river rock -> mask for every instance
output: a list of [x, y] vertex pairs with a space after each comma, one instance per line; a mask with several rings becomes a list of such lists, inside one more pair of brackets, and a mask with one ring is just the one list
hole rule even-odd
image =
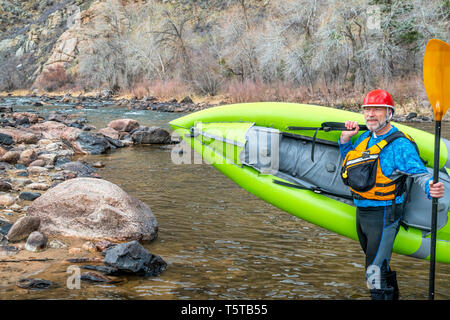
[[37, 183], [32, 183], [27, 186], [27, 188], [34, 190], [45, 191], [49, 189], [50, 187], [50, 186], [44, 183], [40, 183], [36, 182]]
[[4, 148], [1, 146], [0, 147], [0, 157], [2, 157], [8, 150]]
[[12, 188], [12, 186], [10, 182], [2, 180], [1, 182], [0, 180], [0, 191], [6, 192], [11, 190]]
[[157, 276], [166, 269], [167, 263], [159, 256], [153, 254], [148, 251], [137, 241], [133, 241], [120, 244], [106, 250], [106, 253], [104, 261], [105, 265], [115, 268], [123, 272], [126, 272], [140, 274], [147, 276]]
[[16, 284], [19, 287], [23, 289], [38, 290], [46, 289], [54, 285], [52, 281], [36, 278], [35, 279], [31, 278], [24, 278], [19, 280]]
[[97, 252], [96, 246], [90, 241], [86, 241], [88, 242], [83, 243], [82, 248], [83, 250], [91, 252]]
[[95, 272], [91, 271], [89, 272], [84, 272], [80, 274], [80, 280], [85, 281], [87, 281], [97, 283], [115, 283], [120, 282], [122, 281], [118, 279], [114, 280], [109, 278], [98, 272]]
[[27, 168], [28, 167], [23, 164], [15, 164], [14, 167], [15, 168], [19, 170], [26, 170]]
[[45, 161], [42, 159], [38, 159], [33, 161], [28, 165], [33, 166], [44, 167], [46, 165], [46, 161]]
[[5, 145], [10, 145], [14, 143], [14, 142], [13, 138], [9, 135], [8, 134], [0, 133], [0, 144]]
[[43, 138], [38, 141], [37, 146], [41, 148], [45, 147], [50, 144], [54, 142], [50, 139]]
[[68, 251], [69, 254], [72, 255], [77, 255], [81, 253], [82, 253], [82, 249], [78, 247], [72, 247], [74, 248], [70, 248]]
[[99, 161], [98, 161], [94, 163], [93, 162], [92, 167], [97, 168], [101, 168], [105, 167], [105, 164], [103, 162]]
[[41, 136], [45, 139], [61, 139], [61, 137], [65, 130], [69, 129], [68, 128], [64, 123], [62, 123], [54, 121], [46, 121], [44, 122], [35, 124], [29, 127], [30, 130], [36, 134], [42, 135]]
[[116, 244], [111, 243], [110, 241], [105, 240], [101, 240], [95, 243], [95, 245], [96, 249], [101, 252], [105, 251], [106, 249], [116, 245]]
[[15, 202], [15, 197], [12, 196], [8, 194], [1, 194], [0, 197], [0, 206], [4, 206], [5, 207], [13, 205]]
[[11, 178], [11, 183], [18, 188], [22, 188], [27, 185], [32, 183], [32, 180], [31, 180], [27, 178]]
[[152, 240], [156, 238], [158, 229], [157, 221], [150, 208], [143, 202], [129, 195], [116, 185], [106, 180], [91, 178], [74, 178], [61, 183], [50, 189], [31, 204], [28, 210], [28, 215], [41, 218], [40, 231], [48, 235], [59, 235], [89, 239], [116, 241], [136, 240]]
[[192, 99], [190, 98], [192, 97], [187, 96], [181, 100], [180, 103], [183, 104], [190, 104], [194, 103]]
[[11, 167], [11, 164], [8, 163], [3, 161], [0, 161], [0, 170], [7, 170], [11, 169], [12, 165]]
[[58, 173], [49, 174], [50, 179], [53, 181], [61, 181], [66, 180], [64, 174], [61, 172], [56, 172]]
[[17, 121], [16, 122], [16, 124], [18, 119], [20, 121], [18, 122], [28, 121], [28, 123], [37, 123], [39, 119], [39, 118], [38, 114], [29, 112], [15, 112], [12, 114], [12, 118]]
[[22, 192], [21, 194], [20, 192], [19, 198], [23, 200], [29, 201], [33, 201], [42, 195], [40, 193], [32, 192]]
[[83, 176], [92, 174], [94, 171], [91, 167], [79, 161], [70, 161], [72, 162], [65, 163], [60, 166], [61, 169], [70, 171], [76, 173], [76, 175], [83, 175]]
[[129, 132], [135, 129], [139, 128], [139, 124], [136, 120], [130, 119], [118, 119], [110, 122], [109, 122], [107, 126], [117, 131], [122, 131]]
[[16, 212], [22, 211], [24, 209], [21, 206], [16, 203], [15, 203], [8, 208]]
[[51, 143], [47, 145], [46, 144], [45, 149], [50, 152], [54, 152], [59, 150], [62, 149], [62, 143]]
[[8, 151], [2, 156], [1, 161], [3, 161], [11, 164], [15, 164], [19, 160], [20, 156], [21, 153], [18, 151]]
[[50, 121], [58, 122], [62, 123], [67, 124], [66, 122], [70, 121], [70, 119], [69, 115], [58, 111], [51, 111], [49, 115], [47, 120]]
[[0, 245], [0, 256], [8, 256], [17, 254], [19, 251], [20, 250], [16, 247], [11, 245]]
[[106, 128], [100, 129], [99, 132], [106, 136], [110, 137], [110, 138], [118, 140], [119, 138], [119, 131], [116, 130], [110, 127], [108, 127]]
[[[54, 153], [43, 153], [38, 155], [38, 160], [42, 160], [44, 161], [46, 165], [54, 165], [57, 158], [57, 155]], [[32, 165], [31, 163], [30, 165]]]
[[109, 142], [111, 149], [117, 148], [121, 148], [125, 146], [125, 144], [120, 140], [113, 139], [107, 136], [104, 136], [107, 141]]
[[34, 144], [38, 142], [39, 138], [36, 134], [19, 129], [13, 128], [0, 128], [0, 133], [11, 136], [14, 142], [18, 144], [22, 143], [29, 144]]
[[13, 225], [13, 224], [6, 220], [4, 220], [0, 219], [0, 234], [5, 235], [7, 234]]
[[98, 133], [92, 133], [83, 131], [78, 134], [75, 140], [71, 144], [71, 145], [76, 153], [87, 154], [93, 154], [93, 155], [106, 153], [105, 152], [110, 149], [110, 145], [107, 139], [102, 134]]
[[77, 173], [73, 172], [69, 170], [63, 170], [61, 173], [63, 177], [62, 181], [63, 180], [66, 180], [75, 178], [77, 177]]
[[33, 231], [28, 237], [28, 238], [25, 245], [25, 250], [33, 252], [37, 252], [42, 250], [45, 249], [47, 242], [47, 237], [41, 233], [37, 231]]
[[99, 271], [100, 272], [103, 274], [110, 275], [121, 275], [121, 272], [116, 268], [106, 266], [102, 265], [81, 265], [80, 267], [83, 269]]
[[55, 239], [51, 241], [50, 241], [48, 245], [49, 248], [58, 249], [64, 249], [68, 247], [66, 244], [59, 240]]
[[153, 126], [155, 127], [141, 127], [132, 134], [132, 139], [135, 144], [167, 144], [171, 142], [171, 138], [169, 133], [165, 130], [161, 128]]
[[16, 127], [21, 126], [25, 126], [30, 124], [29, 118], [27, 117], [21, 117], [16, 119], [15, 124]]
[[9, 231], [7, 237], [9, 241], [18, 241], [22, 240], [26, 238], [34, 231], [38, 230], [40, 224], [40, 220], [38, 217], [30, 216], [25, 216], [18, 219], [13, 225]]
[[17, 163], [21, 164], [28, 165], [32, 162], [37, 159], [37, 155], [34, 149], [27, 149], [29, 150], [24, 150], [21, 154], [20, 152], [20, 157], [17, 162]]
[[50, 170], [46, 169], [48, 168], [35, 166], [31, 166], [27, 168], [27, 173], [30, 175], [37, 176], [44, 175], [48, 175], [48, 171]]

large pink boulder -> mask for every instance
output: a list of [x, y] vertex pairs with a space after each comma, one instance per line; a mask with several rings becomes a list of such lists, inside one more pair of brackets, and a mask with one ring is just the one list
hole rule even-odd
[[36, 133], [41, 134], [43, 138], [50, 139], [60, 139], [65, 130], [69, 127], [62, 123], [54, 121], [46, 121], [46, 122], [34, 124], [29, 129]]
[[39, 231], [47, 235], [58, 235], [91, 239], [103, 239], [111, 241], [119, 241], [138, 240], [149, 241], [156, 238], [158, 229], [157, 221], [151, 210], [146, 204], [134, 197], [129, 195], [118, 186], [108, 181], [94, 178], [74, 178], [59, 184], [35, 200], [29, 208], [27, 215], [39, 217], [41, 221]]
[[7, 128], [0, 128], [0, 133], [5, 134], [11, 136], [15, 143], [36, 144], [39, 139], [38, 135], [34, 134], [35, 133], [25, 131], [25, 129]]
[[135, 120], [131, 119], [116, 119], [118, 120], [114, 120], [109, 123], [108, 122], [108, 127], [115, 129], [117, 131], [122, 131], [129, 132], [140, 127], [139, 123]]
[[99, 130], [99, 132], [106, 136], [108, 136], [110, 138], [118, 140], [120, 139], [119, 135], [119, 131], [116, 130], [110, 127], [106, 127]]

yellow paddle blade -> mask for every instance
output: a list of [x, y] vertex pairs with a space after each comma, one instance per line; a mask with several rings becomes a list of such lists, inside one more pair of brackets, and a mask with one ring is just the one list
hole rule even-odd
[[438, 39], [432, 39], [428, 41], [425, 50], [423, 72], [424, 84], [427, 95], [433, 109], [436, 121], [441, 121], [450, 106], [450, 45]]

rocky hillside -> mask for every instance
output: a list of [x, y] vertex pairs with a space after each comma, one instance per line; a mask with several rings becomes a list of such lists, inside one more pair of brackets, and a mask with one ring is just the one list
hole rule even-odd
[[438, 38], [448, 42], [450, 38], [450, 4], [448, 0], [398, 0], [394, 1], [374, 0], [316, 0], [101, 0], [65, 0], [23, 1], [0, 0], [0, 91], [36, 87], [45, 91], [68, 90], [93, 91], [106, 88], [112, 92], [134, 91], [135, 96], [157, 95], [158, 89], [181, 88], [202, 96], [224, 95], [236, 102], [261, 101], [274, 101], [311, 102], [332, 105], [347, 103], [350, 96], [359, 102], [361, 94], [376, 87], [389, 88], [400, 104], [408, 103], [409, 99], [420, 102], [426, 98], [421, 78], [424, 47], [429, 39]]
[[5, 71], [0, 76], [0, 81], [3, 85], [3, 90], [26, 87], [30, 86], [42, 71], [49, 58], [55, 50], [54, 45], [63, 33], [74, 25], [80, 12], [89, 7], [92, 1], [80, 0], [62, 0], [24, 1], [0, 0], [0, 64]]

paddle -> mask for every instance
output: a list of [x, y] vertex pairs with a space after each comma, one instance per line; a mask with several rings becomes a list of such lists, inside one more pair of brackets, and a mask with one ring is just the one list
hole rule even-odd
[[[425, 50], [423, 69], [424, 86], [428, 97], [434, 112], [435, 124], [434, 170], [433, 183], [437, 183], [439, 179], [440, 137], [441, 135], [441, 121], [446, 112], [449, 107], [450, 87], [450, 45], [438, 39], [430, 39], [427, 44]], [[434, 301], [435, 268], [436, 250], [437, 217], [438, 199], [433, 197], [432, 202], [431, 235], [430, 260], [429, 291], [429, 299]]]

